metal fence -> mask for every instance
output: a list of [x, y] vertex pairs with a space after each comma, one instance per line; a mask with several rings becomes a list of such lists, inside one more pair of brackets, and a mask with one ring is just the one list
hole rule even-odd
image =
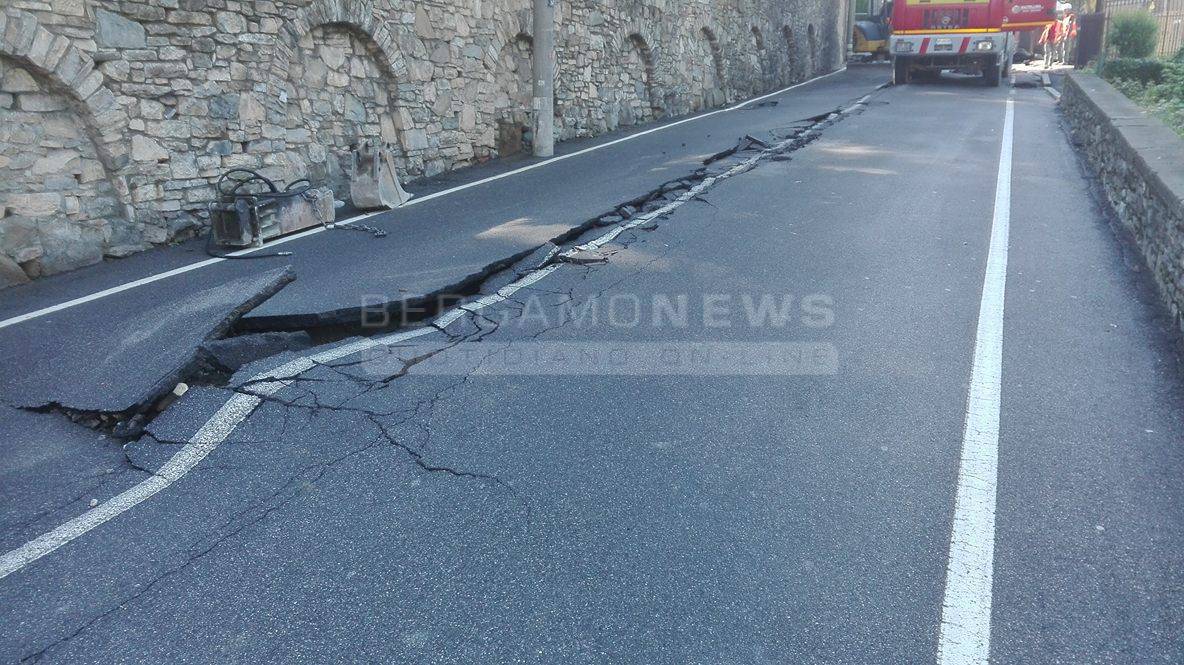
[[1104, 0], [1103, 10], [1107, 30], [1113, 16], [1124, 12], [1145, 11], [1154, 16], [1159, 26], [1157, 54], [1162, 57], [1172, 57], [1184, 46], [1184, 0]]

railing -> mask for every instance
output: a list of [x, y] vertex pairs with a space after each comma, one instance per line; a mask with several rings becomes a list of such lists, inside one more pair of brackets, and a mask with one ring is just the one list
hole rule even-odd
[[1172, 57], [1184, 46], [1184, 0], [1105, 0], [1104, 9], [1107, 31], [1113, 16], [1122, 13], [1136, 11], [1147, 11], [1157, 20], [1159, 28], [1156, 54], [1162, 57]]

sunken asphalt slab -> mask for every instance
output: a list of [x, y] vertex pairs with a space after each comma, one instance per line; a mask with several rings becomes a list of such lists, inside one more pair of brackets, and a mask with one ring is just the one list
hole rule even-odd
[[255, 267], [256, 274], [204, 289], [178, 293], [171, 282], [156, 282], [123, 298], [94, 301], [4, 330], [0, 338], [0, 402], [23, 408], [63, 407], [72, 411], [117, 413], [141, 411], [157, 398], [172, 390], [193, 368], [201, 344], [224, 336], [242, 315], [280, 291], [296, 277], [292, 269]]

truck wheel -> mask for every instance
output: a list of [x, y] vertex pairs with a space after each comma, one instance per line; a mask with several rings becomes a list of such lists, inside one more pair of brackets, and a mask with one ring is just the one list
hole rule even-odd
[[894, 85], [903, 85], [908, 83], [909, 75], [909, 64], [906, 58], [898, 57], [894, 59], [893, 80]]
[[989, 87], [999, 87], [1001, 80], [1001, 67], [996, 59], [992, 59], [987, 62], [983, 71], [985, 83]]

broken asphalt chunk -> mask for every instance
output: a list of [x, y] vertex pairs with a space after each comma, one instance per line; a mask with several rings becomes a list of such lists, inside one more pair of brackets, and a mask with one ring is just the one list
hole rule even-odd
[[608, 255], [598, 251], [586, 249], [578, 249], [560, 254], [559, 259], [564, 262], [580, 265], [586, 265], [604, 263], [608, 262]]
[[185, 293], [177, 282], [161, 283], [158, 288], [142, 291], [141, 296], [114, 307], [109, 300], [99, 300], [27, 324], [0, 339], [0, 355], [8, 359], [0, 368], [0, 399], [19, 407], [123, 415], [122, 421], [147, 411], [154, 402], [174, 389], [197, 366], [198, 350], [205, 343], [225, 336], [243, 315], [282, 289], [296, 277], [290, 266], [237, 279], [212, 288]]

